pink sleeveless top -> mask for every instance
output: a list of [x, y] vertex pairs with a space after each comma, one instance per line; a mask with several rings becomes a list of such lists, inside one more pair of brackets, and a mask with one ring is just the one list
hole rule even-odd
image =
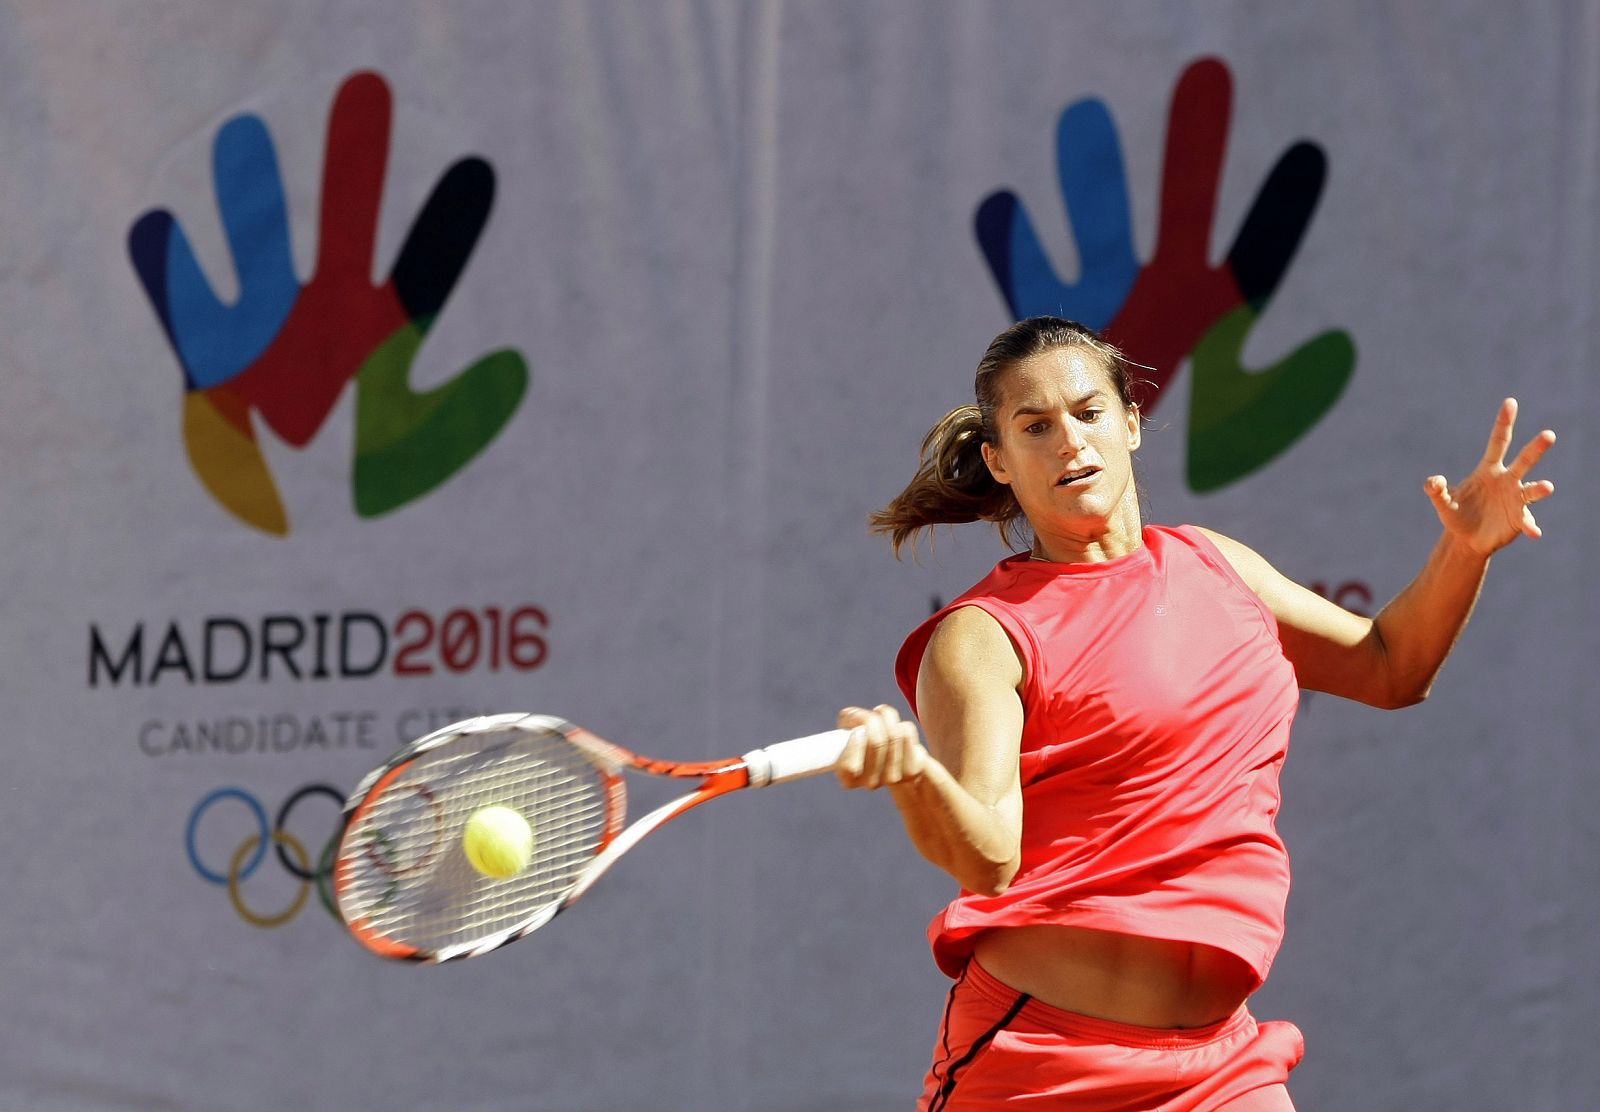
[[1275, 619], [1210, 541], [1193, 527], [1147, 527], [1141, 549], [1104, 563], [1058, 564], [1019, 555], [1002, 560], [988, 576], [909, 635], [897, 659], [897, 679], [913, 708], [919, 665], [936, 624], [953, 609], [977, 605], [995, 618], [1016, 644], [1024, 669], [1020, 770], [1023, 810], [1021, 866], [1007, 892], [991, 897], [963, 891], [930, 923], [929, 936], [940, 968], [955, 977], [971, 955], [977, 934], [992, 927], [1058, 924], [1210, 945], [1238, 956], [1264, 981], [1281, 940], [1289, 882], [1288, 854], [1275, 829], [1280, 771], [1299, 697], [1293, 669], [1281, 650]]

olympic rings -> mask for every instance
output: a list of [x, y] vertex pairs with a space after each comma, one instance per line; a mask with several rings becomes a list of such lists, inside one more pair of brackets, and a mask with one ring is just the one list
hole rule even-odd
[[[261, 928], [274, 928], [286, 924], [299, 914], [314, 886], [321, 903], [333, 918], [339, 918], [329, 887], [333, 860], [343, 823], [337, 823], [314, 866], [303, 843], [284, 828], [294, 807], [309, 795], [325, 795], [342, 809], [346, 796], [335, 787], [322, 783], [310, 783], [290, 794], [277, 812], [274, 824], [269, 827], [264, 806], [250, 793], [238, 787], [224, 787], [211, 791], [198, 802], [186, 823], [185, 846], [191, 864], [204, 880], [227, 889], [230, 902], [242, 919]], [[257, 830], [247, 835], [232, 856], [225, 874], [204, 865], [195, 841], [200, 822], [213, 805], [225, 799], [234, 799], [249, 807]], [[275, 847], [278, 860], [299, 883], [297, 891], [285, 909], [271, 915], [255, 911], [246, 904], [241, 891], [243, 881], [251, 877], [265, 858], [269, 841]]]
[[[323, 794], [332, 799], [336, 807], [342, 809], [345, 802], [345, 795], [327, 784], [314, 783], [305, 785], [290, 795], [278, 811], [274, 829], [280, 831], [284, 829], [290, 812], [301, 799], [311, 794]], [[289, 872], [301, 879], [311, 881], [319, 878], [306, 866], [297, 866], [289, 860], [285, 844], [279, 843], [277, 847], [277, 853], [280, 861]], [[305, 860], [303, 851], [300, 859]]]
[[[312, 884], [303, 880], [288, 907], [277, 915], [259, 915], [246, 906], [239, 890], [240, 866], [249, 854], [260, 848], [259, 839], [251, 834], [240, 846], [233, 858], [227, 880], [230, 900], [237, 913], [248, 922], [261, 928], [273, 928], [284, 925], [298, 915], [306, 900]], [[291, 849], [300, 860], [302, 870], [309, 864], [303, 844], [281, 829], [272, 831], [272, 840], [277, 844], [281, 854], [286, 848]], [[310, 873], [306, 870], [305, 875], [309, 877]]]
[[264, 809], [252, 795], [238, 788], [224, 787], [211, 792], [198, 803], [188, 821], [185, 837], [185, 845], [192, 865], [203, 878], [212, 883], [221, 886], [228, 884], [228, 875], [211, 872], [201, 863], [195, 844], [195, 835], [200, 819], [213, 803], [221, 799], [230, 797], [239, 799], [250, 807], [257, 821], [260, 832], [256, 839], [256, 850], [248, 864], [244, 865], [240, 872], [240, 877], [249, 877], [259, 865], [266, 852], [266, 843], [270, 836]]

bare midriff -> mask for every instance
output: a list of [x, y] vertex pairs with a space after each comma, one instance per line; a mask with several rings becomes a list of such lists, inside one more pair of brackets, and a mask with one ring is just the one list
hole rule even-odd
[[1256, 976], [1240, 958], [1210, 946], [1062, 926], [1028, 926], [990, 929], [978, 938], [974, 955], [988, 972], [1014, 989], [1052, 1007], [1111, 1021], [1153, 1028], [1191, 1028], [1209, 1025], [1233, 1015], [1256, 986]]

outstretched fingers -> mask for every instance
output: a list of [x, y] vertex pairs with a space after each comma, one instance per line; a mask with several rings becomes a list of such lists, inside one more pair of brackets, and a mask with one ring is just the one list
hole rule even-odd
[[[1508, 469], [1520, 482], [1535, 467], [1556, 440], [1556, 435], [1551, 429], [1545, 429], [1535, 436], [1518, 454]], [[1537, 484], [1523, 483], [1525, 494], [1528, 486]]]
[[[1539, 539], [1543, 534], [1530, 507], [1553, 494], [1556, 486], [1549, 480], [1528, 481], [1527, 476], [1556, 441], [1556, 434], [1550, 429], [1543, 429], [1527, 443], [1504, 470], [1509, 479], [1515, 482], [1522, 505], [1520, 532], [1531, 539]], [[1489, 440], [1484, 463], [1492, 469], [1498, 468], [1512, 442], [1518, 407], [1516, 399], [1507, 397], [1502, 404]]]
[[1441, 512], [1456, 509], [1455, 504], [1451, 496], [1448, 480], [1442, 475], [1434, 475], [1427, 478], [1424, 483], [1424, 492], [1437, 509]]
[[1536, 540], [1543, 535], [1531, 508], [1556, 492], [1553, 481], [1527, 478], [1556, 440], [1555, 432], [1544, 428], [1506, 463], [1513, 440], [1518, 409], [1517, 399], [1507, 397], [1499, 407], [1482, 459], [1472, 473], [1453, 487], [1442, 475], [1429, 476], [1423, 488], [1447, 530], [1482, 556], [1489, 556], [1522, 535]]
[[1482, 462], [1492, 468], [1502, 465], [1511, 443], [1518, 409], [1518, 404], [1515, 398], [1506, 398], [1501, 404], [1490, 433]]
[[[1531, 509], [1532, 505], [1554, 494], [1554, 484], [1548, 480], [1539, 481], [1524, 481], [1519, 483], [1523, 506], [1521, 518], [1521, 532], [1531, 539], [1538, 539], [1543, 535]], [[1554, 438], [1552, 433], [1549, 438], [1552, 443]], [[1522, 455], [1526, 455], [1529, 449], [1525, 449]]]
[[[1525, 501], [1534, 501], [1549, 495], [1554, 489], [1552, 484], [1533, 484], [1523, 481], [1556, 441], [1556, 435], [1551, 429], [1543, 429], [1528, 442], [1505, 469], [1521, 484]], [[1515, 398], [1507, 397], [1501, 404], [1489, 437], [1482, 462], [1491, 472], [1501, 467], [1512, 442], [1519, 404]], [[1535, 487], [1540, 491], [1537, 498], [1528, 497]]]
[[1543, 500], [1555, 492], [1555, 484], [1548, 480], [1524, 482], [1520, 483], [1524, 505], [1531, 505]]

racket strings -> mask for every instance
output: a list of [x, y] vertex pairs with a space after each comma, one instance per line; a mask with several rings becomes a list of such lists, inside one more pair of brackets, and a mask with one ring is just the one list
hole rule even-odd
[[[431, 954], [521, 929], [554, 909], [598, 851], [620, 816], [608, 814], [608, 780], [583, 751], [554, 731], [507, 727], [458, 737], [420, 754], [372, 798], [346, 833], [340, 854], [349, 861], [340, 897], [341, 912], [398, 943]], [[512, 878], [498, 880], [482, 876], [470, 865], [461, 847], [462, 830], [472, 814], [489, 805], [511, 806], [529, 822], [534, 840], [529, 865]]]

